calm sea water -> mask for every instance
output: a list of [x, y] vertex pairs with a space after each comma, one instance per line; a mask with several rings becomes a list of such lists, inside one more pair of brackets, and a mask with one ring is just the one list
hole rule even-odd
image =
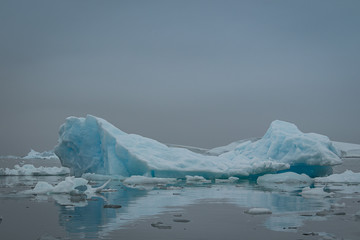
[[[360, 210], [360, 185], [328, 184], [323, 186], [336, 194], [332, 197], [314, 197], [306, 198], [299, 195], [303, 186], [270, 186], [264, 187], [257, 185], [255, 181], [241, 180], [234, 183], [219, 183], [187, 184], [184, 180], [174, 185], [140, 186], [133, 188], [125, 187], [120, 180], [114, 180], [107, 186], [115, 191], [101, 193], [96, 196], [89, 198], [84, 195], [58, 194], [48, 195], [25, 195], [20, 192], [33, 188], [39, 180], [54, 184], [64, 180], [64, 176], [0, 176], [0, 239], [117, 239], [121, 237], [125, 239], [138, 239], [140, 231], [144, 238], [171, 239], [200, 239], [201, 232], [210, 227], [229, 235], [227, 239], [237, 239], [242, 229], [236, 226], [247, 226], [247, 229], [265, 233], [266, 238], [266, 231], [270, 232], [279, 238], [288, 239], [291, 233], [295, 236], [307, 236], [303, 229], [311, 223], [343, 219], [339, 223], [348, 226], [359, 223], [355, 213]], [[355, 227], [351, 234], [341, 230], [327, 229], [325, 233], [317, 233], [311, 236], [323, 237], [336, 239], [345, 236], [352, 240], [354, 236], [360, 236], [359, 231]], [[335, 174], [350, 169], [356, 172], [360, 172], [360, 159], [346, 159], [343, 164], [334, 168]], [[273, 214], [258, 216], [248, 215], [243, 211], [253, 207], [269, 208]], [[59, 165], [57, 161], [47, 160], [30, 160], [34, 165]], [[14, 160], [4, 159], [0, 161], [0, 167], [10, 167], [15, 164]], [[206, 239], [218, 239], [216, 234], [208, 230]], [[120, 205], [122, 208], [106, 208], [105, 205]], [[94, 186], [101, 185], [104, 181], [91, 182]], [[221, 221], [210, 222], [218, 216]]]

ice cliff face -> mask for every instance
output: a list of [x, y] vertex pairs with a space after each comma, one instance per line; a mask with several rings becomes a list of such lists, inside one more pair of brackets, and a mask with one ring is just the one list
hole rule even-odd
[[296, 126], [290, 123], [279, 121], [274, 121], [263, 138], [257, 141], [242, 143], [232, 150], [219, 156], [208, 156], [192, 152], [183, 148], [172, 148], [152, 139], [133, 134], [128, 134], [118, 129], [103, 119], [89, 115], [85, 118], [69, 117], [60, 128], [59, 135], [59, 142], [55, 149], [55, 153], [59, 158], [64, 166], [69, 167], [74, 175], [79, 176], [85, 173], [92, 173], [118, 175], [125, 177], [136, 175], [140, 175], [152, 177], [184, 177], [188, 175], [197, 175], [209, 178], [216, 178], [234, 176], [241, 177], [285, 170], [292, 167], [301, 166], [300, 173], [304, 167], [311, 168], [321, 166], [327, 166], [342, 163], [329, 139], [325, 136], [310, 133], [306, 134], [299, 131]]

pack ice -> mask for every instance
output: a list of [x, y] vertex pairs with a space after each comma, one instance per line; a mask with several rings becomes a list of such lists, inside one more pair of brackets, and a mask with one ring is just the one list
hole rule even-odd
[[55, 149], [55, 153], [59, 158], [63, 166], [69, 167], [75, 176], [80, 176], [84, 173], [109, 174], [125, 177], [136, 175], [151, 177], [185, 178], [185, 176], [202, 176], [206, 178], [227, 178], [231, 176], [242, 177], [277, 172], [282, 170], [295, 169], [302, 171], [308, 169], [315, 169], [313, 172], [316, 177], [319, 168], [339, 164], [341, 160], [331, 142], [326, 136], [312, 133], [303, 133], [293, 124], [281, 121], [274, 121], [264, 136], [260, 140], [253, 142], [249, 141], [241, 143], [232, 150], [217, 156], [210, 156], [196, 153], [184, 148], [169, 147], [155, 140], [133, 134], [128, 134], [115, 127], [103, 119], [88, 114], [85, 118], [69, 117], [59, 130], [59, 141]]

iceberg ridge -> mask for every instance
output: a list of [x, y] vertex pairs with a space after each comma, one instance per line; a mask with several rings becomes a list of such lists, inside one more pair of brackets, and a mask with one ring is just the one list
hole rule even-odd
[[135, 175], [150, 177], [183, 178], [187, 176], [201, 176], [207, 178], [227, 178], [232, 176], [243, 177], [272, 173], [298, 166], [305, 168], [340, 164], [341, 160], [331, 142], [326, 136], [312, 133], [301, 133], [294, 124], [281, 121], [274, 121], [263, 138], [254, 142], [249, 141], [241, 143], [234, 149], [218, 156], [211, 156], [193, 152], [185, 148], [169, 147], [155, 140], [133, 134], [128, 134], [115, 127], [103, 119], [88, 115], [84, 118], [69, 117], [59, 130], [59, 142], [54, 151], [59, 158], [63, 166], [69, 167], [75, 176], [80, 176], [84, 173], [91, 173], [129, 177]]

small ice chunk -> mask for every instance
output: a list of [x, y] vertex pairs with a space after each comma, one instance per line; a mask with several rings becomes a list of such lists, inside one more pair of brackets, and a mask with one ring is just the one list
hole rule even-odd
[[265, 214], [272, 214], [272, 211], [270, 209], [266, 208], [252, 208], [250, 209], [249, 209], [245, 211], [244, 212], [248, 214], [256, 215]]
[[85, 186], [85, 190], [84, 193], [88, 195], [90, 195], [94, 194], [98, 192], [101, 192], [110, 181], [109, 179], [105, 184], [104, 183], [101, 187], [93, 188], [88, 184], [88, 180], [81, 178], [70, 177], [66, 177], [64, 181], [59, 182], [58, 184], [54, 186], [48, 183], [43, 181], [39, 181], [34, 188], [35, 189], [27, 190], [20, 193], [27, 194], [68, 194], [72, 192], [80, 192], [77, 188], [81, 186]]
[[287, 173], [273, 174], [268, 174], [261, 176], [257, 179], [257, 183], [261, 185], [272, 183], [297, 184], [305, 183], [306, 184], [311, 184], [313, 181], [310, 177], [305, 174], [299, 174], [292, 172], [285, 172]]
[[331, 204], [331, 208], [344, 208], [346, 205], [344, 201], [343, 203], [339, 204], [341, 203], [337, 203]]
[[233, 183], [239, 180], [239, 178], [237, 177], [230, 177], [227, 179], [215, 179], [215, 183]]
[[334, 195], [335, 194], [331, 192], [329, 193], [324, 191], [324, 188], [315, 188], [305, 187], [300, 194], [305, 197], [330, 197]]
[[0, 175], [11, 176], [49, 176], [66, 175], [70, 173], [70, 169], [65, 167], [42, 167], [44, 166], [38, 167], [33, 166], [35, 165], [30, 164], [26, 164], [22, 166], [16, 165], [15, 164], [14, 169], [4, 168], [6, 169], [0, 168]]
[[187, 175], [186, 177], [185, 175], [186, 181], [186, 183], [192, 183], [190, 184], [199, 183], [211, 183], [211, 180], [208, 180], [201, 176], [193, 176]]
[[360, 185], [360, 173], [355, 173], [350, 170], [346, 170], [346, 171], [340, 174], [333, 174], [327, 177], [319, 177], [315, 178], [315, 182], [324, 183], [359, 183]]

